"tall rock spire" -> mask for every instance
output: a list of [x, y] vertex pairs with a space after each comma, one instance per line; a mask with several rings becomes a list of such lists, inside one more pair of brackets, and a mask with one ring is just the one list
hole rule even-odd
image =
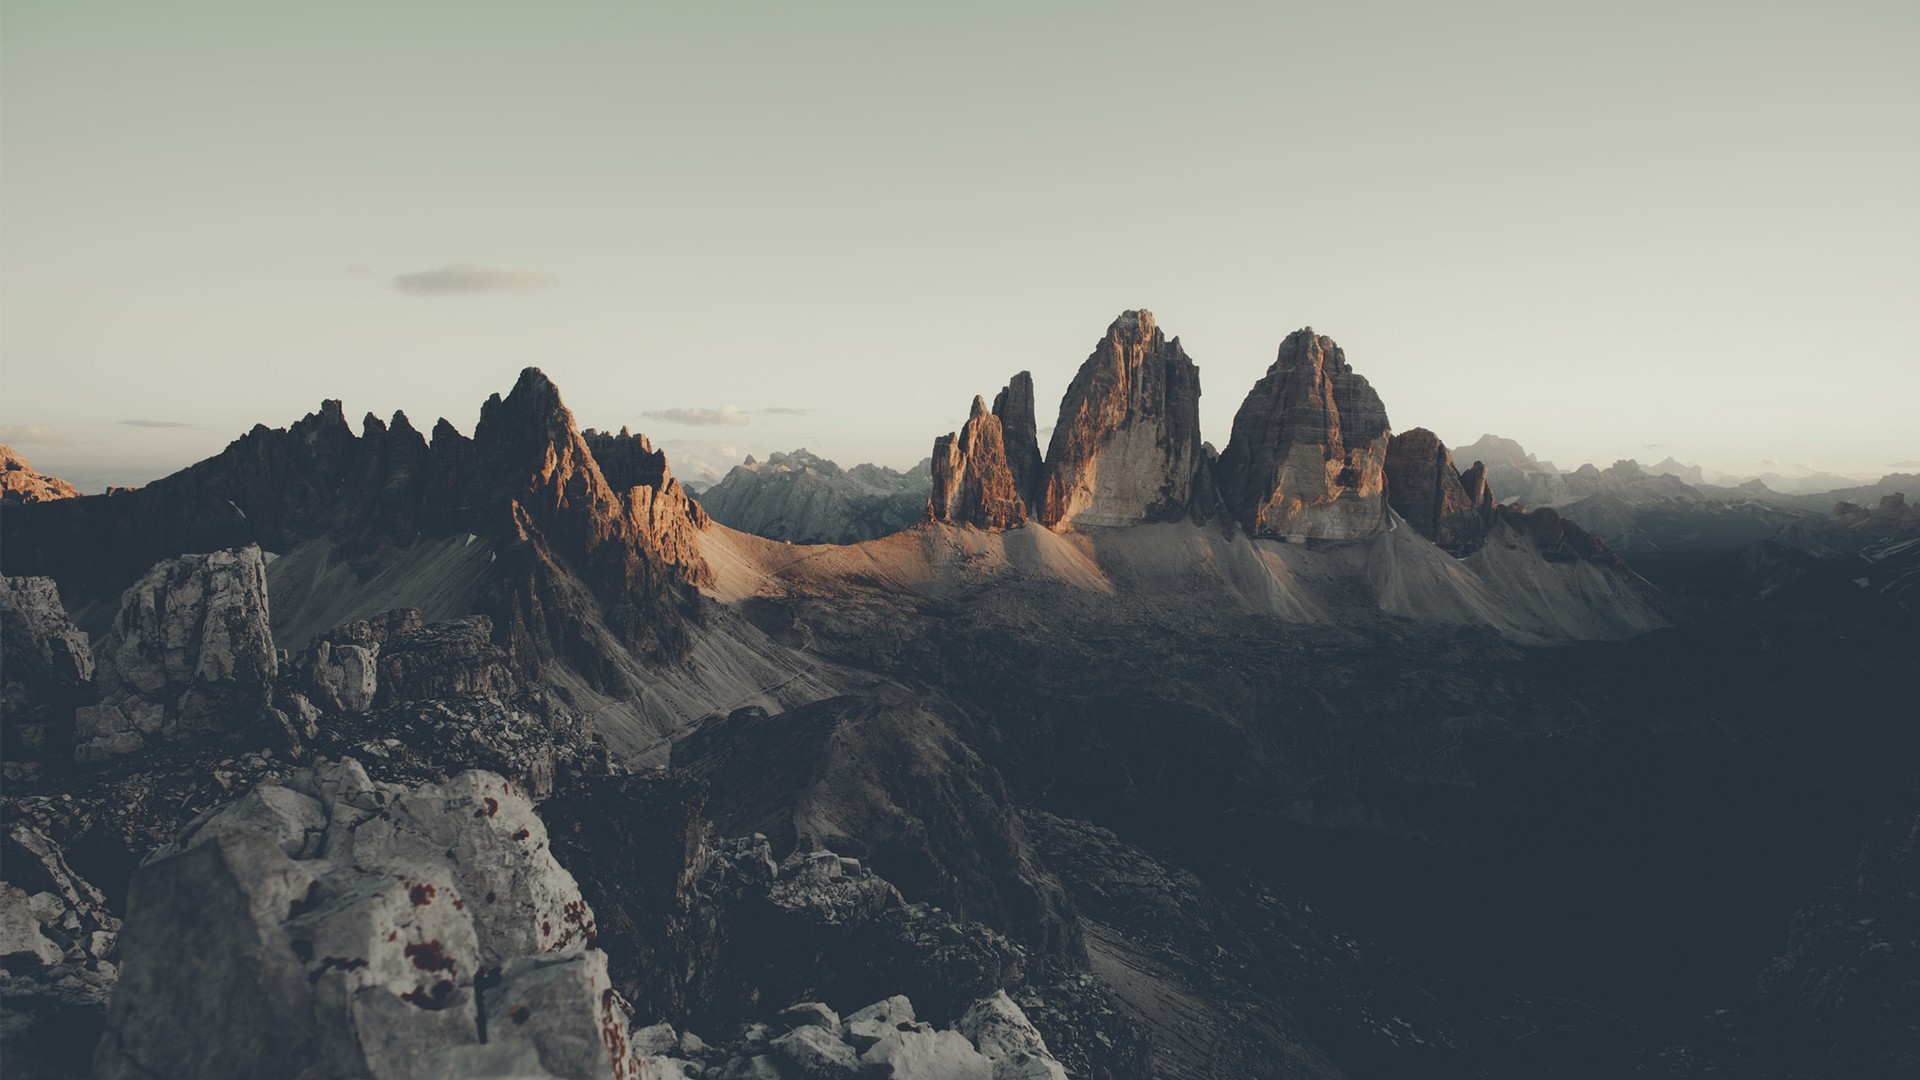
[[1000, 421], [1006, 460], [1021, 498], [1031, 507], [1037, 502], [1042, 479], [1043, 459], [1038, 443], [1035, 399], [1032, 376], [1028, 371], [1022, 371], [1013, 376], [994, 400], [992, 412]]
[[1186, 518], [1193, 513], [1196, 490], [1205, 488], [1198, 411], [1200, 388], [1197, 368], [1176, 339], [1166, 340], [1148, 310], [1128, 311], [1115, 320], [1068, 387], [1045, 461], [1036, 507], [1038, 520], [1049, 526], [1117, 526]]
[[930, 520], [995, 529], [1013, 528], [1027, 520], [1027, 508], [1008, 463], [1001, 419], [987, 410], [984, 400], [976, 395], [969, 419], [959, 432], [936, 439], [932, 456], [933, 488], [927, 513]]
[[1218, 464], [1219, 491], [1233, 517], [1252, 535], [1263, 536], [1350, 539], [1376, 534], [1385, 526], [1385, 465], [1390, 429], [1384, 405], [1365, 378], [1354, 373], [1336, 342], [1307, 328], [1287, 335], [1266, 375], [1251, 389], [1235, 418], [1230, 441]]
[[1452, 555], [1465, 556], [1482, 545], [1493, 520], [1493, 505], [1483, 466], [1477, 462], [1469, 472], [1475, 482], [1471, 489], [1456, 468], [1449, 451], [1433, 432], [1420, 427], [1391, 437], [1385, 468], [1388, 503], [1412, 528]]

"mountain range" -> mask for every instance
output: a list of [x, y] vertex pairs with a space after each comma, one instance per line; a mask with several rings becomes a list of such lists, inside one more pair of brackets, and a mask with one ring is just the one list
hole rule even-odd
[[[1307, 328], [1285, 336], [1218, 451], [1200, 438], [1198, 364], [1142, 310], [1109, 325], [1069, 383], [1043, 454], [1031, 375], [1019, 372], [933, 443], [924, 478], [793, 454], [746, 464], [696, 498], [644, 435], [583, 431], [539, 369], [484, 403], [472, 431], [367, 415], [356, 432], [336, 400], [284, 428], [254, 427], [217, 456], [136, 490], [76, 498], [29, 477], [0, 513], [5, 635], [6, 980], [0, 987], [10, 1073], [53, 1076], [1303, 1076], [1896, 1075], [1920, 1053], [1915, 1004], [1914, 731], [1888, 718], [1914, 687], [1916, 514], [1898, 494], [1823, 516], [1623, 465], [1562, 474], [1489, 437], [1457, 456], [1427, 429], [1394, 430], [1381, 397], [1334, 341]], [[1660, 587], [1634, 557], [1712, 514], [1737, 519], [1702, 544], [1736, 561], [1720, 590]]]

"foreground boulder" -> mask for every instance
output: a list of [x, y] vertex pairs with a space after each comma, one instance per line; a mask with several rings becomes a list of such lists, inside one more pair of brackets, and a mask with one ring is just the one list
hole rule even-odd
[[101, 892], [72, 869], [59, 845], [31, 823], [12, 821], [0, 833], [0, 862], [7, 879], [0, 882], [0, 1042], [4, 1042], [5, 1073], [10, 1079], [83, 1074], [86, 1049], [98, 1035], [100, 1020], [116, 981], [117, 939], [121, 926]]
[[15, 779], [30, 760], [64, 753], [68, 743], [73, 711], [94, 677], [95, 663], [88, 636], [73, 624], [62, 604], [53, 580], [45, 577], [0, 578], [0, 754], [5, 757], [8, 779]]
[[272, 725], [268, 712], [278, 666], [269, 624], [264, 560], [259, 547], [249, 546], [167, 560], [158, 564], [123, 594], [115, 620], [96, 651], [101, 703], [78, 710], [75, 717], [75, 759], [83, 763], [101, 763], [158, 742], [182, 742], [265, 729]]
[[283, 784], [265, 785], [195, 821], [134, 876], [123, 940], [121, 975], [94, 1063], [101, 1078], [531, 1075], [570, 1078], [630, 1077], [638, 1071], [626, 1038], [630, 1013], [608, 980], [592, 911], [547, 848], [545, 831], [527, 799], [498, 775], [477, 771], [411, 789], [372, 782], [354, 760], [297, 772]]

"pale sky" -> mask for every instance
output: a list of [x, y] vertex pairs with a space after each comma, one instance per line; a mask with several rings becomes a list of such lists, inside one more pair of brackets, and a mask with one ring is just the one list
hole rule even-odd
[[338, 396], [353, 416], [404, 408], [423, 431], [441, 414], [470, 432], [481, 401], [531, 363], [552, 375], [583, 425], [645, 431], [670, 448], [680, 472], [803, 445], [837, 460], [909, 466], [1017, 369], [1033, 370], [1045, 425], [1074, 370], [1118, 312], [1146, 306], [1200, 364], [1205, 437], [1224, 446], [1233, 414], [1287, 332], [1306, 324], [1336, 338], [1383, 396], [1395, 428], [1430, 427], [1455, 446], [1496, 431], [1561, 464], [1668, 457], [1753, 474], [1763, 459], [1873, 476], [1920, 461], [1920, 63], [1920, 3], [1046, 4], [122, 3], [10, 0], [0, 10], [0, 440], [85, 488], [149, 479], [212, 453], [257, 421], [279, 426]]

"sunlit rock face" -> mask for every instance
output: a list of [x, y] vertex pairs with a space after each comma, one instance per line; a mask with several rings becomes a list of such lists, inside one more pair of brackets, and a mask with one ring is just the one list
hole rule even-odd
[[1230, 439], [1217, 467], [1220, 492], [1231, 515], [1254, 536], [1350, 539], [1372, 535], [1385, 528], [1385, 467], [1390, 427], [1383, 403], [1365, 378], [1354, 372], [1336, 342], [1307, 328], [1290, 334], [1281, 344], [1275, 362], [1247, 396], [1235, 418]]
[[1208, 491], [1198, 417], [1199, 381], [1197, 368], [1176, 339], [1166, 339], [1147, 310], [1125, 312], [1115, 321], [1069, 385], [1047, 453], [1036, 516], [1046, 526], [1121, 526], [1185, 518], [1195, 510], [1197, 493]]
[[42, 502], [79, 497], [79, 491], [63, 480], [38, 473], [28, 461], [9, 446], [0, 443], [0, 504], [10, 505]]
[[969, 419], [960, 431], [935, 440], [932, 458], [933, 488], [927, 512], [930, 520], [995, 529], [1012, 528], [1025, 522], [1028, 509], [1008, 461], [1001, 418], [987, 411], [983, 398], [975, 397]]

